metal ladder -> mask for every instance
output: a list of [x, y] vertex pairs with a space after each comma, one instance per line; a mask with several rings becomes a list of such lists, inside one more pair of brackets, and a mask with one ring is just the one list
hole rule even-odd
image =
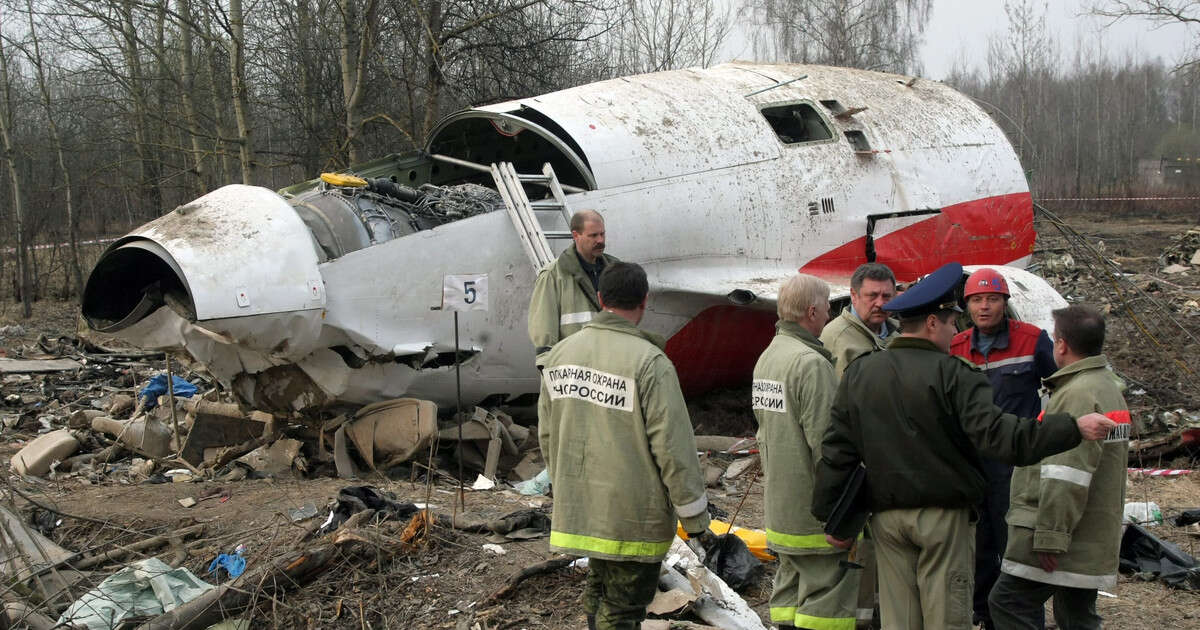
[[[537, 213], [554, 212], [561, 216], [564, 226], [568, 226], [571, 214], [562, 187], [549, 163], [545, 163], [542, 175], [518, 174], [510, 162], [491, 163], [490, 170], [522, 245], [536, 272], [555, 260], [556, 256], [550, 246], [548, 239], [571, 239], [571, 230], [547, 230], [543, 217]], [[522, 183], [532, 183], [544, 186], [550, 190], [552, 198], [529, 201]]]

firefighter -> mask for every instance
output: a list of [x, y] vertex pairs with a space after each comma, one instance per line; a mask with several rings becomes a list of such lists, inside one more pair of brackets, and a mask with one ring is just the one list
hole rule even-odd
[[636, 327], [645, 313], [648, 284], [645, 272], [636, 264], [612, 262], [600, 277], [598, 300], [602, 309], [582, 330], [555, 345], [546, 357], [538, 406], [538, 436], [554, 492], [550, 545], [552, 551], [589, 557], [589, 572], [582, 601], [590, 629], [638, 629], [655, 594], [661, 562], [675, 537], [677, 519], [691, 539], [704, 548], [712, 545], [706, 494], [689, 417], [673, 364], [662, 351], [664, 339]]
[[[812, 512], [818, 519], [827, 520], [851, 474], [861, 464], [865, 465], [867, 494], [873, 512], [869, 525], [876, 544], [883, 628], [964, 630], [971, 627], [974, 542], [973, 512], [987, 486], [979, 461], [981, 456], [1019, 464], [1030, 464], [1078, 445], [1082, 439], [1102, 439], [1116, 423], [1094, 412], [1075, 419], [1066, 413], [1046, 414], [1039, 420], [1014, 417], [995, 406], [987, 378], [969, 362], [948, 354], [956, 330], [955, 317], [960, 311], [954, 291], [963, 274], [959, 263], [948, 263], [884, 306], [899, 317], [901, 335], [890, 343], [888, 351], [873, 353], [851, 363], [840, 383], [817, 470]], [[830, 539], [830, 543], [848, 548], [853, 541]]]
[[1053, 596], [1053, 613], [1059, 629], [1100, 629], [1102, 621], [1096, 611], [1097, 590], [1116, 587], [1127, 466], [1130, 417], [1122, 392], [1124, 386], [1102, 353], [1105, 330], [1103, 317], [1093, 308], [1077, 305], [1053, 311], [1055, 323], [1053, 357], [1060, 369], [1044, 381], [1050, 397], [1045, 412], [1077, 414], [1098, 409], [1117, 422], [1117, 427], [1104, 442], [1085, 442], [1071, 450], [1018, 469], [1013, 473], [1008, 542], [1000, 576], [989, 598], [996, 629], [1032, 629], [1041, 627], [1044, 603]]
[[752, 408], [759, 425], [757, 436], [765, 478], [765, 518], [767, 545], [780, 559], [770, 600], [770, 618], [780, 629], [813, 628], [832, 630], [853, 630], [854, 624], [860, 570], [850, 568], [847, 551], [833, 546], [824, 539], [823, 524], [810, 514], [814, 467], [820, 456], [821, 441], [828, 426], [829, 412], [836, 386], [831, 354], [816, 337], [829, 318], [829, 286], [812, 275], [797, 274], [783, 284], [777, 298], [777, 334], [756, 363], [752, 388]]
[[[994, 403], [1004, 411], [1022, 417], [1035, 417], [1041, 410], [1040, 394], [1041, 380], [1055, 372], [1053, 345], [1045, 331], [1034, 325], [1008, 317], [1007, 308], [1010, 295], [1007, 280], [993, 269], [985, 268], [971, 274], [965, 284], [963, 293], [972, 327], [956, 335], [951, 345], [951, 354], [969, 360], [986, 374], [993, 390]], [[999, 575], [1007, 537], [1006, 514], [1008, 510], [1012, 466], [983, 457], [981, 461], [988, 487], [979, 506], [979, 518], [976, 530], [974, 606], [974, 622], [989, 630], [993, 627], [988, 609], [988, 596]]]
[[596, 296], [601, 272], [618, 259], [605, 253], [606, 239], [604, 218], [595, 210], [580, 210], [570, 218], [570, 228], [574, 245], [566, 250], [554, 261], [541, 270], [535, 283], [529, 308], [528, 323], [529, 334], [537, 356], [537, 366], [542, 367], [544, 354], [558, 342], [581, 329], [601, 308]]

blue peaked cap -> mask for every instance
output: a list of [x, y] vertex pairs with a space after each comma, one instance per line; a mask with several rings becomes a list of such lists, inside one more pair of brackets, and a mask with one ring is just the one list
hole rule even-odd
[[890, 312], [902, 319], [934, 313], [944, 310], [963, 311], [958, 305], [955, 289], [962, 278], [963, 270], [959, 262], [949, 262], [931, 273], [882, 307], [886, 311]]

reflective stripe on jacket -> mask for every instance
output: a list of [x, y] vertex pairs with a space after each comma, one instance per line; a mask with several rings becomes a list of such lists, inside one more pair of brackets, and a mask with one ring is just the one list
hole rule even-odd
[[996, 341], [986, 354], [978, 351], [978, 328], [971, 328], [954, 336], [951, 348], [951, 354], [962, 357], [976, 365], [986, 374], [993, 389], [995, 404], [1007, 412], [1024, 417], [1035, 417], [1041, 410], [1039, 392], [1042, 379], [1048, 377], [1056, 371], [1053, 355], [1053, 345], [1045, 331], [1035, 325], [1005, 318], [1005, 327], [998, 333]]
[[579, 332], [557, 344], [546, 356], [538, 408], [538, 437], [554, 492], [550, 546], [553, 551], [614, 560], [661, 561], [675, 535], [677, 518], [687, 533], [705, 530], [709, 522], [704, 481], [700, 471], [692, 427], [673, 364], [662, 351], [663, 339], [612, 313], [601, 312]]
[[1073, 418], [1065, 414], [1046, 414], [1041, 422], [1008, 414], [996, 407], [986, 377], [966, 360], [950, 356], [927, 339], [902, 335], [891, 342], [887, 352], [876, 352], [852, 362], [839, 385], [817, 470], [812, 512], [820, 519], [827, 519], [842, 489], [861, 460], [866, 466], [868, 491], [874, 511], [901, 508], [937, 507], [954, 508], [975, 506], [981, 500], [986, 484], [979, 462], [980, 456], [1006, 463], [1030, 464], [1078, 445], [1081, 438]]
[[[540, 271], [534, 286], [528, 313], [528, 329], [540, 367], [545, 352], [561, 340], [579, 331], [600, 309], [595, 289], [580, 264], [575, 248], [571, 245], [558, 258]], [[604, 253], [603, 258], [606, 267], [618, 259]]]
[[811, 516], [811, 505], [814, 466], [820, 457], [821, 442], [829, 423], [829, 412], [836, 386], [831, 356], [816, 337], [797, 323], [782, 321], [777, 323], [777, 334], [758, 360], [753, 373], [752, 408], [759, 425], [757, 436], [765, 478], [765, 523], [768, 547], [783, 553], [800, 554], [841, 552], [825, 541], [822, 522]]
[[[1061, 369], [1044, 381], [1050, 395], [1047, 411], [1079, 416], [1091, 412], [1103, 413], [1118, 422], [1118, 428], [1104, 441], [1086, 441], [1071, 450], [1045, 459], [1034, 465], [1017, 468], [1012, 476], [1011, 505], [1007, 519], [1010, 531], [1002, 571], [1025, 579], [1074, 588], [1107, 589], [1116, 585], [1126, 480], [1130, 420], [1127, 403], [1121, 394], [1125, 384], [1112, 372], [1105, 355], [1098, 355], [1080, 360]], [[1043, 571], [1037, 552], [1058, 554], [1058, 566], [1054, 572]]]

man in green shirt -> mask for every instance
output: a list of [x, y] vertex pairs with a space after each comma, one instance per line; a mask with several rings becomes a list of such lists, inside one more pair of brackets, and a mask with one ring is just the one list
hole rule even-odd
[[810, 513], [814, 468], [820, 457], [821, 441], [829, 424], [829, 412], [836, 387], [831, 355], [816, 337], [829, 318], [829, 287], [824, 281], [809, 275], [799, 274], [784, 282], [777, 299], [777, 334], [756, 363], [752, 388], [752, 410], [760, 426], [757, 436], [765, 479], [765, 520], [768, 546], [780, 559], [770, 602], [770, 618], [780, 628], [819, 628], [823, 630], [853, 630], [860, 570], [848, 568], [848, 552], [826, 542], [822, 523]]
[[1125, 386], [1112, 370], [1102, 351], [1106, 327], [1102, 315], [1091, 307], [1076, 305], [1053, 311], [1055, 323], [1053, 357], [1060, 369], [1042, 381], [1050, 398], [1044, 412], [1076, 414], [1099, 411], [1117, 423], [1116, 429], [1102, 442], [1086, 441], [1068, 451], [1014, 470], [1007, 518], [1009, 534], [1000, 577], [990, 593], [989, 603], [995, 627], [1001, 630], [1040, 629], [1045, 601], [1053, 596], [1055, 621], [1061, 630], [1100, 629], [1102, 620], [1096, 611], [1097, 590], [1116, 587], [1126, 481], [1130, 416], [1122, 391]]
[[705, 486], [700, 470], [693, 430], [673, 364], [663, 352], [664, 339], [637, 327], [645, 312], [648, 283], [645, 272], [636, 264], [613, 262], [600, 278], [598, 299], [602, 310], [577, 333], [556, 344], [546, 355], [538, 408], [538, 437], [554, 492], [550, 545], [551, 551], [589, 557], [589, 572], [582, 603], [591, 628], [630, 630], [638, 628], [656, 591], [661, 562], [675, 537], [677, 520], [692, 539], [705, 546], [712, 544]]
[[580, 330], [601, 308], [596, 296], [600, 275], [606, 267], [617, 261], [615, 257], [605, 254], [606, 236], [604, 218], [595, 210], [579, 210], [569, 220], [574, 245], [568, 248], [554, 261], [541, 270], [535, 283], [529, 307], [528, 331], [541, 367], [546, 352], [559, 341]]

